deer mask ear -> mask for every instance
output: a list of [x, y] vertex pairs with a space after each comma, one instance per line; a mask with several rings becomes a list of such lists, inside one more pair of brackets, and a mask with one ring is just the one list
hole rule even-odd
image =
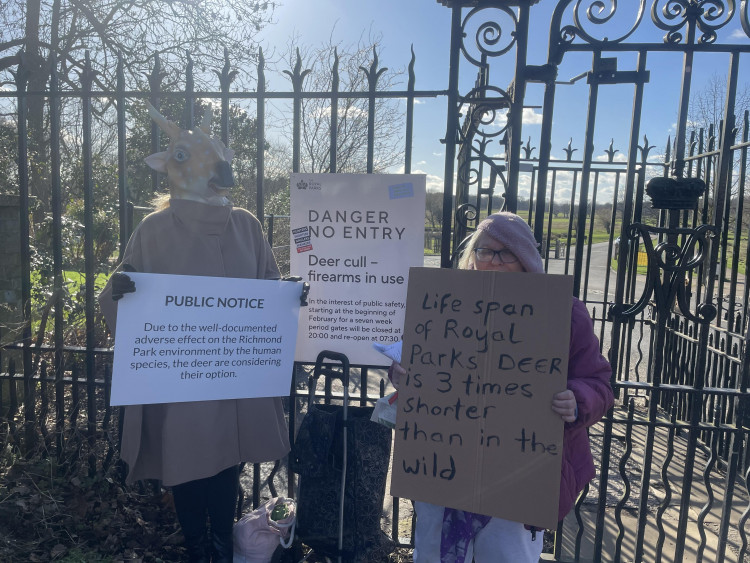
[[166, 150], [161, 152], [155, 153], [149, 156], [144, 159], [147, 165], [158, 172], [167, 174], [167, 162], [169, 158], [169, 154]]
[[146, 100], [146, 105], [150, 116], [159, 127], [163, 131], [173, 140], [179, 136], [180, 132], [180, 128], [174, 123], [168, 120], [163, 116]]

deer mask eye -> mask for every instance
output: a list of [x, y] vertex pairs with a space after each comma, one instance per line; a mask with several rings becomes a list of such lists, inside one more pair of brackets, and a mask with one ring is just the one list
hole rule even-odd
[[186, 150], [182, 149], [176, 149], [174, 152], [173, 158], [178, 162], [183, 162], [189, 159], [189, 154]]

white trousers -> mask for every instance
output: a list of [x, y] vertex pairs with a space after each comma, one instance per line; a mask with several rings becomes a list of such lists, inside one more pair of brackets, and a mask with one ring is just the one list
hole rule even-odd
[[[478, 532], [468, 550], [465, 563], [471, 563], [473, 556], [475, 563], [538, 563], [543, 547], [543, 531], [538, 531], [533, 542], [531, 532], [524, 528], [523, 524], [493, 517], [483, 529]], [[440, 563], [440, 548], [444, 507], [416, 501], [415, 506], [417, 516], [415, 534], [414, 563]]]

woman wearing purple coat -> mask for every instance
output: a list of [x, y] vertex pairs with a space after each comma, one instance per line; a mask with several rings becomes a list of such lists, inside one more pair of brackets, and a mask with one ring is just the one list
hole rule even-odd
[[[578, 495], [596, 473], [586, 428], [599, 421], [613, 405], [614, 399], [610, 384], [611, 366], [601, 354], [588, 311], [582, 302], [573, 298], [572, 307], [567, 389], [553, 396], [550, 407], [565, 422], [563, 444], [558, 520], [562, 520], [571, 509]], [[471, 563], [472, 559], [477, 563], [538, 563], [543, 547], [543, 534], [520, 523], [415, 501], [416, 516], [414, 563]], [[545, 273], [532, 231], [522, 218], [512, 213], [502, 212], [490, 215], [479, 224], [462, 257], [459, 268], [493, 271]], [[395, 362], [390, 371], [395, 387], [405, 370]]]

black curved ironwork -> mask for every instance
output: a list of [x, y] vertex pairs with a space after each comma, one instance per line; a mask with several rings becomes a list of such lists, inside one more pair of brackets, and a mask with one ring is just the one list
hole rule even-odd
[[508, 92], [498, 87], [484, 84], [475, 87], [459, 100], [466, 106], [466, 118], [463, 126], [458, 132], [460, 139], [464, 141], [472, 139], [476, 135], [486, 138], [496, 138], [504, 136], [507, 132], [509, 124], [506, 113], [504, 124], [498, 126], [497, 122], [501, 112], [506, 111], [511, 107], [512, 101]]
[[[507, 186], [507, 181], [504, 174], [505, 168], [504, 164], [499, 163], [496, 159], [487, 155], [485, 149], [486, 143], [481, 143], [481, 147], [474, 147], [470, 156], [460, 164], [458, 172], [459, 176], [466, 187], [471, 186], [476, 186], [478, 191], [478, 195], [492, 195], [498, 178], [499, 178], [503, 189]], [[483, 176], [483, 171], [476, 166], [488, 165], [491, 177], [489, 188], [482, 188]]]
[[[711, 220], [712, 207], [723, 209], [731, 142], [709, 139], [708, 152], [725, 151], [712, 167], [706, 154], [702, 132], [699, 145], [687, 126], [691, 84], [695, 81], [693, 55], [700, 52], [730, 54], [733, 74], [739, 55], [750, 51], [750, 43], [719, 41], [737, 26], [750, 38], [750, 0], [559, 0], [553, 1], [548, 60], [542, 66], [529, 66], [526, 56], [529, 0], [438, 0], [453, 9], [452, 80], [451, 107], [467, 117], [463, 123], [450, 115], [446, 143], [459, 148], [458, 166], [446, 170], [446, 185], [457, 171], [458, 186], [448, 207], [453, 212], [469, 200], [482, 215], [486, 210], [480, 191], [488, 188], [488, 173], [496, 172], [506, 185], [506, 207], [515, 212], [519, 171], [530, 172], [531, 184], [528, 219], [538, 240], [544, 238], [546, 207], [554, 208], [555, 175], [569, 169], [572, 173], [571, 207], [580, 201], [595, 204], [600, 170], [592, 164], [598, 86], [602, 84], [636, 84], [631, 139], [627, 151], [619, 154], [612, 141], [601, 162], [609, 171], [618, 156], [627, 155], [623, 210], [612, 210], [613, 225], [621, 213], [618, 279], [611, 314], [613, 364], [617, 375], [635, 373], [615, 385], [619, 404], [626, 405], [632, 396], [649, 412], [641, 423], [648, 424], [638, 511], [638, 527], [634, 561], [644, 560], [643, 529], [654, 508], [647, 504], [655, 459], [655, 427], [663, 424], [675, 434], [689, 420], [693, 428], [710, 419], [700, 401], [717, 385], [732, 391], [737, 384], [728, 378], [714, 356], [726, 353], [707, 342], [712, 322], [722, 310], [712, 304], [716, 294], [712, 277], [706, 277], [708, 264], [722, 261], [727, 247], [715, 244], [713, 236], [728, 237], [719, 213]], [[667, 143], [665, 158], [656, 163], [647, 160], [654, 149], [641, 126], [644, 84], [649, 81], [647, 58], [653, 52], [683, 54], [683, 67], [676, 133]], [[569, 82], [586, 77], [589, 85], [589, 117], [583, 146], [572, 138], [559, 161], [549, 151], [556, 97], [557, 69], [567, 52], [590, 53], [594, 59], [591, 69]], [[674, 176], [662, 179], [664, 184], [680, 182], [676, 195], [690, 182], [689, 177], [702, 178], [714, 191], [711, 197], [679, 208], [654, 202], [662, 210], [656, 227], [645, 224], [645, 181], [654, 173]], [[539, 144], [525, 134], [520, 119], [527, 83], [545, 83], [544, 112]], [[689, 434], [685, 474], [690, 475], [682, 485], [678, 536], [685, 537], [696, 442], [712, 436], [698, 431]], [[516, 52], [516, 73], [497, 89], [497, 75], [490, 82], [490, 63], [501, 54]], [[479, 69], [476, 87], [469, 95], [458, 94], [458, 58], [465, 59]], [[443, 265], [457, 258], [466, 243], [465, 226], [454, 224], [453, 252], [443, 255]], [[617, 52], [638, 54], [637, 70], [617, 70]], [[604, 516], [598, 516], [593, 559], [601, 558], [604, 540]], [[576, 277], [591, 259], [591, 247], [585, 255], [582, 244], [572, 262]], [[661, 505], [657, 517], [660, 555], [667, 534], [663, 519], [668, 505]], [[670, 443], [667, 462], [660, 467], [668, 498], [678, 493], [665, 478], [674, 452]], [[505, 144], [505, 164], [484, 155], [498, 152], [490, 140]], [[644, 277], [636, 266], [637, 242], [648, 259]], [[591, 235], [594, 229], [579, 218], [579, 232]], [[681, 559], [686, 546], [678, 541], [674, 559]], [[737, 97], [728, 78], [727, 100]], [[725, 459], [723, 436], [717, 446], [718, 455]], [[533, 159], [533, 142], [542, 148], [538, 159]], [[722, 394], [715, 396], [717, 408], [724, 409]], [[507, 108], [507, 123], [498, 123], [498, 117]], [[513, 17], [497, 5], [512, 5]], [[579, 520], [576, 544], [580, 543], [582, 524]], [[672, 413], [672, 425], [663, 420], [666, 413]], [[568, 228], [568, 248], [573, 224], [572, 218]], [[571, 255], [565, 256], [566, 275]], [[562, 546], [556, 539], [555, 555]]]
[[[593, 26], [604, 26], [613, 21], [618, 12], [618, 0], [576, 0], [572, 11], [573, 24], [562, 25], [563, 16], [575, 0], [568, 0], [559, 3], [552, 15], [549, 60], [559, 62], [567, 46], [571, 44], [578, 38], [587, 43], [594, 44], [621, 43], [634, 34], [641, 22], [646, 9], [646, 0], [639, 0], [632, 24], [623, 32], [612, 38], [605, 36], [599, 39], [585, 29], [586, 21]], [[626, 2], [629, 8], [633, 7], [634, 2]], [[585, 8], [585, 19], [581, 16]]]
[[[466, 203], [459, 206], [456, 211], [455, 216], [457, 227], [460, 227], [461, 232], [470, 232], [463, 236], [461, 241], [454, 245], [454, 249], [451, 258], [451, 262], [454, 268], [458, 267], [458, 262], [470, 239], [479, 216], [479, 209], [474, 204]], [[473, 227], [469, 226], [474, 223]]]
[[[616, 317], [628, 318], [634, 316], [645, 308], [654, 297], [658, 311], [668, 312], [675, 299], [682, 314], [692, 321], [699, 322], [710, 322], [716, 315], [716, 309], [713, 304], [705, 303], [698, 305], [695, 314], [691, 312], [687, 288], [685, 284], [686, 274], [703, 264], [708, 235], [716, 232], [715, 226], [701, 225], [697, 229], [656, 227], [634, 222], [628, 230], [628, 239], [637, 244], [639, 238], [643, 243], [648, 261], [646, 280], [642, 294], [636, 303], [629, 305], [614, 305], [610, 312]], [[652, 238], [655, 235], [669, 235], [670, 238], [654, 246]], [[681, 247], [676, 241], [677, 236], [687, 236], [686, 243]]]
[[[603, 48], [623, 43], [644, 26], [645, 14], [649, 11], [651, 23], [658, 29], [665, 31], [663, 43], [682, 50], [685, 41], [699, 45], [711, 45], [716, 43], [718, 31], [730, 23], [738, 12], [736, 0], [644, 0], [621, 2], [617, 0], [569, 0], [558, 3], [552, 18], [549, 61], [560, 61], [565, 51], [577, 40], [590, 45]], [[750, 24], [748, 2], [741, 2], [739, 10], [739, 18], [743, 30], [750, 38]], [[571, 23], [562, 23], [567, 13]]]
[[[457, 142], [460, 146], [458, 161], [456, 193], [456, 227], [453, 237], [453, 247], [459, 246], [469, 231], [468, 226], [459, 215], [461, 206], [469, 202], [469, 189], [476, 186], [476, 204], [472, 206], [476, 213], [474, 219], [478, 218], [482, 196], [487, 196], [489, 214], [492, 207], [492, 198], [499, 180], [504, 194], [507, 186], [504, 163], [488, 155], [487, 146], [497, 140], [499, 149], [507, 151], [507, 143], [509, 123], [507, 112], [512, 105], [511, 95], [504, 89], [486, 84], [487, 77], [485, 73], [480, 72], [476, 85], [468, 94], [460, 97], [458, 101], [463, 105], [465, 117], [462, 127], [457, 129]], [[455, 248], [452, 254], [452, 262], [455, 267], [456, 257], [460, 255], [461, 248]], [[485, 174], [489, 175], [488, 186], [485, 187]]]
[[717, 463], [718, 457], [718, 447], [720, 424], [716, 421], [714, 431], [712, 434], [710, 444], [710, 454], [703, 471], [702, 476], [707, 497], [706, 502], [700, 511], [696, 521], [698, 531], [700, 536], [700, 540], [696, 555], [698, 560], [702, 562], [707, 542], [707, 536], [705, 530], [705, 521], [711, 510], [714, 504], [715, 497], [711, 483], [711, 476]]
[[623, 484], [623, 492], [615, 507], [615, 519], [618, 525], [618, 532], [615, 543], [615, 547], [614, 561], [619, 561], [622, 552], [622, 548], [625, 532], [625, 528], [622, 516], [623, 509], [630, 497], [631, 489], [630, 481], [627, 475], [627, 465], [633, 452], [633, 424], [635, 409], [634, 401], [631, 399], [628, 405], [627, 424], [625, 428], [625, 434], [624, 439], [625, 445], [625, 449], [620, 458], [618, 466], [619, 474]]
[[[461, 51], [466, 59], [478, 67], [484, 66], [487, 57], [498, 57], [510, 51], [516, 43], [516, 30], [518, 22], [515, 12], [506, 6], [480, 6], [473, 9], [467, 14], [462, 23], [462, 36]], [[470, 34], [467, 31], [472, 20], [481, 16], [488, 16], [493, 9], [512, 22], [512, 30], [507, 34], [509, 38], [507, 44], [500, 43], [504, 36], [502, 24], [496, 18], [488, 17], [478, 25], [474, 34], [474, 45], [479, 52], [480, 56], [479, 60], [471, 55], [467, 46], [466, 41]]]
[[[678, 44], [682, 42], [684, 38], [680, 30], [694, 23], [701, 34], [697, 41], [705, 44], [714, 43], [717, 37], [716, 31], [724, 26], [733, 18], [735, 11], [735, 0], [726, 0], [726, 7], [724, 1], [714, 0], [655, 0], [651, 9], [652, 20], [656, 26], [668, 32], [664, 37], [664, 43]], [[658, 7], [664, 2], [660, 10]]]
[[662, 557], [662, 552], [666, 537], [666, 532], [664, 524], [664, 515], [670, 505], [672, 498], [672, 489], [669, 477], [669, 471], [671, 462], [674, 455], [674, 440], [676, 432], [676, 411], [673, 410], [671, 418], [666, 445], [667, 451], [662, 465], [660, 474], [664, 488], [664, 497], [657, 510], [656, 521], [658, 532], [657, 544], [655, 548], [656, 555], [655, 560], [660, 561]]

